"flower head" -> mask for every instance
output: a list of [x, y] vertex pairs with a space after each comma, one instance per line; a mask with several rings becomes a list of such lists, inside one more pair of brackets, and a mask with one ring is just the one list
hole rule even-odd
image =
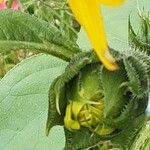
[[5, 9], [6, 8], [6, 4], [5, 4], [4, 0], [0, 0], [0, 9]]
[[[6, 9], [7, 7], [7, 0], [0, 0], [0, 9]], [[11, 6], [12, 9], [14, 10], [18, 10], [19, 9], [19, 5], [17, 1], [18, 0], [14, 0]]]
[[107, 42], [105, 33], [104, 28], [101, 11], [100, 10], [99, 5], [102, 4], [110, 6], [116, 6], [121, 4], [124, 0], [79, 0], [68, 0], [69, 4], [76, 18], [86, 31], [93, 47], [99, 58], [108, 70], [115, 70], [117, 69], [117, 65], [115, 62], [115, 61], [110, 54], [108, 50]]

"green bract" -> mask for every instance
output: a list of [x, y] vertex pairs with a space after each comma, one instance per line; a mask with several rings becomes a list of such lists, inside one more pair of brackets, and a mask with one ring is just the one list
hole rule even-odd
[[145, 150], [149, 150], [150, 146], [150, 131], [149, 133], [150, 129], [150, 121], [147, 121], [147, 123], [145, 123], [137, 135], [134, 142], [133, 143], [130, 148], [131, 149], [138, 149], [139, 150], [140, 149]]
[[[48, 119], [47, 124], [47, 135], [51, 128], [55, 125], [64, 125], [68, 134], [69, 131], [74, 139], [74, 133], [79, 131], [84, 134], [84, 130], [88, 131], [91, 138], [88, 139], [87, 143], [92, 140], [92, 136], [99, 136], [108, 140], [116, 138], [114, 137], [119, 137], [122, 131], [126, 130], [129, 124], [133, 124], [136, 119], [142, 114], [144, 114], [145, 110], [147, 106], [148, 98], [149, 83], [148, 72], [148, 67], [146, 63], [142, 60], [146, 55], [139, 51], [127, 52], [123, 54], [116, 51], [112, 50], [112, 52], [118, 61], [119, 69], [113, 72], [107, 70], [100, 64], [92, 53], [80, 53], [73, 58], [72, 59], [66, 69], [65, 72], [54, 81], [50, 88], [49, 111]], [[90, 146], [90, 144], [85, 144], [85, 148]], [[138, 60], [139, 55], [142, 56], [140, 61]], [[77, 148], [79, 149], [84, 147], [82, 146]], [[70, 146], [68, 142], [66, 146]], [[138, 124], [136, 126], [138, 129]]]
[[48, 134], [50, 129], [55, 125], [64, 125], [66, 136], [66, 145], [65, 149], [76, 149], [87, 148], [93, 145], [98, 146], [98, 142], [103, 140], [107, 141], [111, 140], [116, 146], [128, 150], [132, 142], [131, 138], [134, 138], [145, 121], [145, 111], [148, 103], [149, 81], [149, 70], [150, 60], [147, 52], [149, 49], [145, 49], [137, 46], [135, 40], [136, 37], [130, 22], [129, 21], [130, 44], [135, 46], [131, 49], [127, 51], [121, 52], [111, 49], [112, 54], [118, 62], [119, 68], [118, 70], [113, 72], [106, 70], [102, 64], [100, 64], [93, 52], [84, 52], [76, 54], [69, 63], [64, 73], [57, 78], [50, 87], [49, 110], [46, 132]]

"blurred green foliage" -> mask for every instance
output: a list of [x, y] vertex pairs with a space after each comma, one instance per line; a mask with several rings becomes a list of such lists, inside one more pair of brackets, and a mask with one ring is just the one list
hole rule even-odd
[[69, 38], [67, 39], [76, 40], [77, 36], [77, 31], [79, 31], [80, 27], [78, 23], [76, 22], [74, 18], [70, 12], [70, 11], [66, 2], [66, 0], [32, 0], [23, 4], [23, 10], [28, 13], [37, 17], [50, 23], [51, 24], [55, 25], [61, 32], [63, 34]]
[[[21, 1], [18, 0], [20, 5], [20, 11], [23, 11], [39, 18], [51, 24], [52, 24], [60, 30], [62, 35], [65, 35], [66, 38], [67, 36], [69, 40], [76, 41], [77, 39], [77, 34], [80, 28], [79, 24], [76, 21], [70, 11], [66, 2], [66, 0], [19, 0]], [[20, 51], [13, 52], [9, 52], [2, 54], [0, 54], [0, 78], [4, 76], [7, 72], [9, 70], [16, 64], [20, 62], [22, 60], [32, 55], [34, 55], [34, 53], [26, 50], [18, 50]]]

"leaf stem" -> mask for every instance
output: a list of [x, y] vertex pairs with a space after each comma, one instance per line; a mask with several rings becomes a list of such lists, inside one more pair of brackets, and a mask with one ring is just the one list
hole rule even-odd
[[75, 56], [75, 52], [72, 51], [61, 46], [56, 45], [52, 43], [50, 43], [47, 45], [40, 43], [27, 42], [17, 41], [0, 41], [0, 52], [4, 52], [9, 51], [11, 50], [16, 51], [20, 49], [35, 51], [37, 52], [49, 54], [57, 57], [66, 61], [70, 61], [70, 59], [71, 59], [74, 54]]

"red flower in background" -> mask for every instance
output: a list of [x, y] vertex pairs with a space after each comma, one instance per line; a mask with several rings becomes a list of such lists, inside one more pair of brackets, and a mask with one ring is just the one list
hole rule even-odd
[[[6, 9], [7, 7], [7, 0], [0, 0], [0, 9]], [[14, 0], [11, 6], [12, 9], [17, 10], [19, 9], [19, 4], [17, 0]]]

